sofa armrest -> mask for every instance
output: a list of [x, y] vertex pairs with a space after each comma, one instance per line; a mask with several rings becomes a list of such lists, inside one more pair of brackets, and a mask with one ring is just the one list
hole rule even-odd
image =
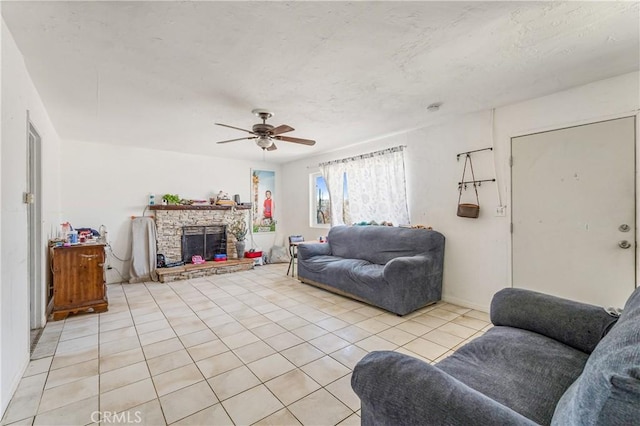
[[362, 425], [517, 425], [534, 425], [535, 423], [520, 414], [480, 393], [434, 366], [412, 357], [399, 353], [386, 351], [368, 353], [354, 368], [351, 380], [352, 387], [361, 400], [361, 411]]
[[324, 255], [331, 255], [331, 248], [329, 243], [305, 243], [303, 244], [299, 244], [297, 248], [298, 258], [301, 259], [308, 259], [315, 256]]
[[419, 278], [423, 279], [428, 272], [428, 268], [431, 262], [429, 256], [419, 255], [409, 256], [398, 257], [391, 260], [385, 265], [383, 272], [384, 278], [388, 281], [397, 280], [400, 276], [406, 281], [411, 281]]
[[554, 339], [586, 353], [591, 353], [595, 347], [617, 321], [617, 317], [611, 316], [601, 307], [596, 306], [557, 297], [524, 289], [505, 288], [494, 295], [491, 305], [491, 320], [494, 325], [515, 327], [535, 332]]

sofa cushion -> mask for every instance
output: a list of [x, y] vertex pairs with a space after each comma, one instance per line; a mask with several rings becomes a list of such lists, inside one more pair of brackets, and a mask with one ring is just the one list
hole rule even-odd
[[640, 418], [640, 289], [636, 289], [625, 305], [624, 310], [617, 323], [612, 329], [600, 342], [590, 356], [581, 375], [565, 394], [557, 405], [552, 424], [558, 425], [637, 424]]
[[530, 419], [540, 424], [550, 424], [556, 404], [566, 390], [579, 375], [588, 358], [587, 354], [547, 337], [525, 330], [515, 328], [496, 326], [487, 331], [484, 335], [463, 346], [450, 356], [437, 364], [437, 367], [474, 389]]

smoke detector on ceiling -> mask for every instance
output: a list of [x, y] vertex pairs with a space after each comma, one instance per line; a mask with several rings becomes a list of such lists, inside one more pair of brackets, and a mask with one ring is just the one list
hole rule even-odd
[[431, 103], [427, 108], [427, 111], [430, 112], [437, 112], [440, 108], [442, 104], [442, 102]]

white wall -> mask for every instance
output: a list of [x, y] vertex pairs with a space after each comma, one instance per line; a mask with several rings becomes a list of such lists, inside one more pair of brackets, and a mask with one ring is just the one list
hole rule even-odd
[[[502, 288], [511, 286], [510, 217], [496, 217], [495, 210], [500, 203], [510, 205], [510, 171], [508, 163], [511, 137], [534, 132], [600, 120], [623, 114], [632, 115], [640, 108], [638, 81], [639, 76], [636, 72], [520, 103], [499, 108], [495, 112], [492, 126], [492, 111], [486, 111], [448, 118], [424, 128], [370, 142], [329, 154], [286, 164], [282, 169], [284, 191], [287, 195], [284, 220], [287, 234], [301, 233], [307, 238], [314, 238], [327, 232], [309, 226], [308, 209], [300, 210], [299, 205], [308, 205], [308, 174], [317, 171], [318, 162], [347, 157], [401, 144], [407, 146], [407, 179], [410, 215], [412, 223], [432, 226], [446, 236], [443, 300], [487, 311], [492, 295]], [[477, 179], [497, 177], [497, 183], [486, 183], [479, 189], [481, 209], [481, 217], [475, 220], [456, 217], [457, 201], [457, 183], [460, 179], [463, 163], [456, 161], [456, 153], [489, 147], [493, 145], [495, 149], [472, 155]]]
[[[2, 63], [1, 86], [1, 106], [0, 195], [1, 202], [0, 215], [0, 345], [1, 349], [0, 368], [0, 417], [4, 412], [29, 360], [29, 302], [27, 234], [27, 207], [22, 202], [22, 194], [26, 191], [27, 139], [27, 111], [42, 140], [42, 231], [42, 241], [46, 242], [51, 229], [55, 228], [59, 222], [59, 158], [60, 146], [59, 139], [26, 69], [23, 58], [3, 20], [1, 25], [1, 55]], [[44, 281], [48, 275], [46, 264], [42, 264], [42, 275]], [[46, 259], [46, 248], [43, 243], [41, 259]], [[46, 287], [43, 282], [43, 293]]]
[[[148, 194], [156, 194], [156, 203], [160, 203], [162, 195], [167, 193], [176, 194], [188, 199], [208, 199], [222, 190], [230, 195], [239, 194], [242, 201], [250, 201], [250, 183], [251, 169], [271, 170], [276, 172], [276, 198], [281, 194], [281, 179], [279, 167], [271, 163], [241, 161], [146, 149], [76, 141], [62, 141], [62, 192], [63, 220], [68, 221], [75, 227], [89, 227], [97, 230], [102, 223], [107, 227], [109, 242], [116, 256], [126, 261], [131, 257], [131, 216], [141, 216], [148, 201]], [[123, 276], [128, 281], [130, 262], [122, 262], [109, 254], [109, 261], [114, 269], [107, 272], [107, 282], [121, 282]], [[277, 233], [255, 233], [253, 245], [256, 249], [269, 250], [278, 235]], [[247, 242], [247, 249], [252, 247], [250, 236]]]

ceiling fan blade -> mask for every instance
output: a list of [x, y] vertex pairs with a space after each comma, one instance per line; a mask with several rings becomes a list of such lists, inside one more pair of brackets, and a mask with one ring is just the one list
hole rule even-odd
[[224, 143], [228, 143], [230, 142], [242, 140], [249, 139], [255, 139], [258, 137], [242, 137], [244, 138], [239, 138], [228, 140], [220, 141], [215, 143], [221, 144]]
[[269, 132], [272, 135], [277, 135], [295, 130], [295, 129], [287, 125], [281, 125], [277, 127], [276, 127]]
[[276, 147], [275, 143], [271, 143], [273, 144], [269, 147], [265, 149], [268, 151], [272, 151], [277, 150], [277, 145]]
[[224, 124], [220, 123], [214, 123], [217, 125], [230, 128], [247, 132], [252, 134], [256, 134], [252, 131], [248, 130], [237, 127]]
[[306, 145], [311, 146], [315, 145], [316, 141], [312, 140], [299, 138], [283, 136], [275, 136], [274, 139], [290, 142], [302, 144]]

